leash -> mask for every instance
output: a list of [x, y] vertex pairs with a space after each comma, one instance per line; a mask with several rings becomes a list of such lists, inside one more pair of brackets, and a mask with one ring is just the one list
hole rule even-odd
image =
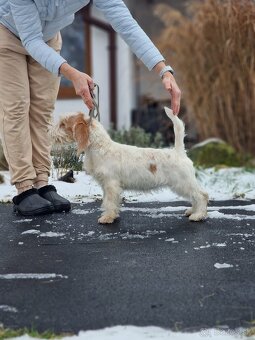
[[[94, 89], [90, 89], [90, 93], [92, 98], [92, 100], [94, 107], [89, 112], [90, 119], [90, 123], [91, 123], [93, 118], [98, 119], [99, 122], [100, 120], [99, 103], [99, 86], [96, 84], [94, 84]], [[96, 87], [97, 91], [96, 95], [95, 97], [94, 90]], [[96, 99], [97, 97], [97, 101]]]

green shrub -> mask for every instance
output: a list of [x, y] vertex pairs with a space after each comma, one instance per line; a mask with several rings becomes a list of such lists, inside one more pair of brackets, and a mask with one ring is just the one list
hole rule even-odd
[[139, 127], [132, 127], [128, 130], [118, 130], [110, 129], [108, 132], [112, 139], [116, 142], [123, 144], [134, 145], [140, 147], [153, 147], [158, 148], [163, 146], [163, 138], [161, 133], [157, 132], [154, 137], [151, 133], [149, 133], [145, 132], [145, 130]]
[[252, 166], [251, 162], [251, 158], [249, 155], [245, 155], [241, 153], [236, 152], [234, 148], [228, 144], [223, 142], [209, 142], [200, 146], [199, 145], [194, 147], [188, 151], [188, 155], [193, 161], [195, 166], [205, 167], [224, 166], [235, 167], [248, 166]]

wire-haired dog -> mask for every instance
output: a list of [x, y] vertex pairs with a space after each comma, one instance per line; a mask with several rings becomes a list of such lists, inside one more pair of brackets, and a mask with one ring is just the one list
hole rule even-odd
[[175, 139], [175, 148], [167, 149], [139, 148], [134, 146], [124, 145], [112, 141], [110, 137], [103, 127], [97, 120], [86, 117], [81, 113], [78, 113], [64, 117], [60, 121], [55, 127], [52, 135], [56, 142], [62, 143], [72, 141], [77, 142], [78, 148], [78, 153], [85, 152], [84, 170], [90, 175], [99, 183], [103, 190], [103, 212], [98, 222], [103, 224], [112, 223], [119, 216], [121, 191], [125, 190], [148, 191], [165, 187], [168, 187], [179, 195], [191, 201], [192, 205], [185, 213], [191, 221], [200, 221], [206, 217], [207, 211], [208, 196], [206, 192], [201, 189], [196, 179], [192, 161], [187, 157], [184, 146], [184, 124], [178, 117], [174, 115], [170, 109], [165, 108], [166, 113], [172, 121], [174, 125]]

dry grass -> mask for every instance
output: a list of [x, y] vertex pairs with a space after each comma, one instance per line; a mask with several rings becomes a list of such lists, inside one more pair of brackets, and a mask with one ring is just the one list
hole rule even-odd
[[255, 327], [252, 327], [254, 328], [249, 328], [251, 329], [247, 330], [246, 335], [247, 337], [251, 337], [255, 336]]
[[194, 116], [200, 138], [219, 137], [228, 142], [238, 150], [255, 154], [255, 38], [255, 2], [251, 0], [207, 0], [192, 2], [187, 8], [187, 17], [166, 5], [157, 5], [156, 12], [163, 20], [166, 26], [161, 35], [159, 44], [165, 55], [177, 71], [177, 75], [185, 103], [190, 114]]

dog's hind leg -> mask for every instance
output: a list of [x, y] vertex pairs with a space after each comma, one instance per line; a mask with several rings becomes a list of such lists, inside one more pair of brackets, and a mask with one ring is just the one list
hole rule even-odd
[[[192, 198], [192, 203], [191, 214], [188, 215], [190, 221], [199, 221], [205, 219], [207, 215], [207, 214], [208, 194], [200, 189], [199, 187], [198, 190], [195, 190], [192, 195], [191, 200]], [[187, 215], [187, 210], [186, 213]]]
[[192, 207], [186, 210], [185, 215], [189, 217], [190, 221], [199, 221], [205, 219], [207, 214], [208, 194], [201, 189], [197, 182], [196, 178], [189, 174], [190, 175], [186, 177], [186, 181], [185, 185], [175, 185], [174, 187], [174, 191], [181, 196], [186, 198], [191, 201], [192, 205]]
[[102, 182], [103, 191], [104, 193], [102, 206], [103, 212], [101, 216], [98, 220], [99, 223], [104, 224], [108, 224], [113, 223], [115, 219], [119, 216], [120, 202], [120, 197], [122, 190], [118, 181], [114, 180], [110, 180], [103, 183]]

